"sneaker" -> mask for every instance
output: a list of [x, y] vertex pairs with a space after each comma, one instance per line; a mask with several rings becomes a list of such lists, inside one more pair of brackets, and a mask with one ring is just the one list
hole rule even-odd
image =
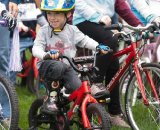
[[[94, 95], [98, 95], [100, 93], [104, 93], [102, 92], [106, 93], [107, 90], [103, 84], [104, 83], [94, 83], [96, 84], [92, 84], [91, 89], [91, 94]], [[108, 91], [108, 93], [109, 93], [109, 92]]]
[[9, 128], [10, 124], [10, 119], [8, 118], [4, 118], [6, 119], [1, 120], [1, 122], [4, 128]]
[[128, 128], [131, 128], [128, 124], [122, 117], [121, 115], [111, 115], [111, 113], [109, 117], [110, 117], [111, 124], [117, 126]]

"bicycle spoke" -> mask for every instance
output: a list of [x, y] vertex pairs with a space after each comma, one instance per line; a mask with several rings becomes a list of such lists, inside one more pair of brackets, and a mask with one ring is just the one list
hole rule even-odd
[[[144, 87], [145, 92], [147, 100], [150, 103], [147, 105], [145, 105], [143, 99], [141, 92], [139, 89], [138, 82], [136, 78], [136, 76], [132, 76], [132, 78], [127, 89], [126, 100], [126, 109], [127, 117], [133, 128], [137, 130], [141, 130], [150, 129], [159, 130], [160, 128], [160, 104], [159, 100], [160, 94], [159, 90], [160, 88], [160, 68], [158, 68], [150, 66], [145, 66], [144, 69], [149, 75], [151, 77], [149, 82], [148, 78], [144, 72], [144, 71], [141, 72], [141, 76]], [[151, 87], [150, 81], [152, 80], [152, 84], [154, 84], [155, 88], [153, 87]], [[155, 91], [158, 97], [158, 100], [157, 97], [155, 95]], [[147, 122], [145, 125], [144, 121]], [[154, 91], [153, 91], [154, 89], [156, 90]]]

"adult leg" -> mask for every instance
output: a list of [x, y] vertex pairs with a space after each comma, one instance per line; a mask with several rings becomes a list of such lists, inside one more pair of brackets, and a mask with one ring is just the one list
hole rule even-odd
[[10, 32], [9, 32], [7, 27], [1, 27], [0, 25], [0, 72], [8, 76], [9, 76], [9, 72], [8, 74], [9, 70], [9, 36]]
[[[1, 74], [9, 76], [9, 36], [10, 32], [9, 32], [7, 27], [1, 27], [0, 25], [0, 72]], [[9, 104], [7, 103], [10, 103], [6, 100], [8, 100], [7, 96], [5, 92], [2, 88], [0, 84], [0, 103], [2, 107], [3, 114], [6, 118], [7, 117], [10, 115], [9, 110]], [[0, 18], [1, 20], [1, 16]]]
[[[86, 21], [84, 22], [83, 22], [77, 25], [77, 26], [82, 32], [98, 42], [101, 43], [105, 44], [115, 51], [116, 51], [116, 50], [118, 46], [117, 41], [117, 37], [112, 35], [114, 34], [109, 30], [105, 30], [102, 25], [101, 25], [87, 21]], [[111, 58], [110, 60], [111, 54], [106, 54], [108, 55], [99, 56], [97, 57], [97, 61], [96, 65], [99, 69], [99, 72], [97, 73], [98, 77], [96, 80], [96, 82], [102, 82], [110, 64]]]

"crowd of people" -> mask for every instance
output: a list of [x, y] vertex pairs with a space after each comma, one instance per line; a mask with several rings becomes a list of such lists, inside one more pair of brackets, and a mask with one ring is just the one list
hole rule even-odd
[[[42, 77], [52, 81], [62, 80], [65, 82], [65, 86], [68, 91], [71, 92], [80, 87], [81, 81], [78, 77], [76, 72], [68, 65], [68, 63], [57, 60], [59, 56], [61, 54], [66, 55], [72, 58], [76, 56], [77, 47], [87, 48], [91, 50], [95, 50], [97, 46], [101, 47], [101, 44], [111, 48], [115, 53], [118, 48], [118, 38], [113, 32], [109, 30], [105, 30], [103, 26], [109, 26], [112, 24], [117, 23], [120, 16], [124, 21], [133, 26], [142, 26], [148, 23], [155, 22], [159, 27], [160, 21], [160, 15], [154, 12], [151, 7], [148, 0], [91, 0], [68, 0], [42, 0], [40, 4], [35, 4], [34, 0], [23, 0], [19, 1], [13, 0], [0, 1], [0, 3], [5, 5], [7, 10], [11, 13], [12, 16], [21, 20], [18, 25], [19, 26], [20, 42], [21, 53], [27, 47], [33, 46], [32, 51], [34, 56], [40, 59], [37, 66]], [[106, 91], [105, 86], [110, 82], [112, 78], [116, 73], [120, 66], [118, 58], [113, 60], [111, 58], [112, 53], [106, 55], [104, 51], [100, 51], [104, 54], [99, 56], [98, 55], [96, 65], [99, 69], [96, 74], [97, 75], [94, 81], [94, 86], [98, 87], [100, 91]], [[12, 35], [7, 27], [0, 27], [0, 68], [0, 72], [8, 76], [14, 82], [16, 77], [16, 72], [9, 72], [10, 40], [12, 40]], [[108, 106], [108, 110], [112, 124], [124, 127], [130, 127], [124, 120], [121, 115], [121, 112], [119, 100], [119, 83], [117, 86], [111, 91], [110, 96], [111, 100]], [[58, 110], [55, 104], [51, 103], [49, 97], [43, 107], [45, 112], [54, 112]], [[29, 28], [31, 28], [37, 32], [36, 38], [34, 44], [31, 36], [29, 32]], [[53, 59], [57, 59], [55, 60], [44, 60], [44, 58], [49, 55]], [[0, 96], [0, 106], [5, 110], [3, 107], [3, 101]], [[68, 23], [68, 19], [72, 18], [72, 25]], [[32, 13], [27, 14], [28, 10]], [[37, 26], [42, 26], [40, 27], [37, 30]], [[18, 13], [18, 6], [19, 8], [19, 16]], [[49, 107], [53, 105], [56, 107]], [[40, 7], [40, 10], [37, 8]], [[105, 81], [105, 84], [102, 82]], [[36, 2], [39, 3], [38, 0]]]

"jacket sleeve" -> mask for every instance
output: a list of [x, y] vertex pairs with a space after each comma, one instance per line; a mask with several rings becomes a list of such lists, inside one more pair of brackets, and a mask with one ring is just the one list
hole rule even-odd
[[9, 2], [12, 2], [18, 4], [22, 1], [20, 0], [9, 0]]
[[145, 0], [128, 0], [129, 4], [135, 8], [147, 21], [147, 22], [151, 22], [157, 17], [159, 17], [155, 15], [148, 4], [147, 4]]
[[138, 18], [134, 15], [129, 6], [126, 2], [125, 0], [116, 0], [115, 6], [115, 10], [119, 15], [120, 16], [129, 24], [133, 26], [137, 26], [141, 24], [142, 26], [142, 24]]
[[75, 5], [76, 10], [78, 13], [79, 14], [84, 18], [87, 20], [91, 20], [91, 18], [93, 22], [98, 23], [102, 17], [102, 16], [103, 15], [98, 12], [93, 8], [84, 1], [86, 0], [76, 0]]
[[33, 49], [32, 47], [32, 52], [33, 56], [39, 58], [39, 59], [43, 59], [44, 55], [46, 54], [45, 50], [46, 46], [45, 38], [44, 37], [45, 35], [41, 28], [40, 28], [36, 36], [36, 38], [34, 42]]

